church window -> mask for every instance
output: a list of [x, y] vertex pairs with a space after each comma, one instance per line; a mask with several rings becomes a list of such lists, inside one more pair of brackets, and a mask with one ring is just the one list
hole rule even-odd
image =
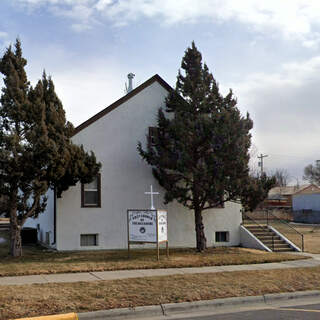
[[149, 136], [149, 142], [151, 146], [154, 146], [156, 142], [156, 139], [158, 135], [158, 128], [156, 127], [149, 127], [149, 133], [148, 138]]
[[96, 176], [92, 182], [86, 184], [82, 184], [81, 187], [81, 206], [84, 207], [101, 207], [101, 178], [100, 174]]

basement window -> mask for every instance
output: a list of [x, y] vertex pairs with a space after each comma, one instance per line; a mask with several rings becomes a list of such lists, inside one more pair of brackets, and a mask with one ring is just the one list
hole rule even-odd
[[80, 246], [98, 246], [98, 234], [81, 234], [80, 237]]
[[215, 232], [215, 242], [229, 242], [229, 232], [227, 231], [217, 231], [219, 232]]

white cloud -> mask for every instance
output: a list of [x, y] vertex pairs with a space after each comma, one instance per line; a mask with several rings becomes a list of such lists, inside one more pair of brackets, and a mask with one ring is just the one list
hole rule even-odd
[[[9, 38], [9, 34], [7, 32], [1, 31], [0, 32], [0, 43], [2, 48], [5, 48], [9, 46], [10, 44]], [[0, 81], [0, 85], [1, 87], [1, 83]]]
[[320, 114], [320, 92], [319, 88], [320, 78], [320, 56], [316, 56], [308, 60], [293, 62], [283, 65], [277, 73], [259, 73], [251, 74], [243, 78], [241, 82], [228, 84], [222, 91], [226, 93], [226, 88], [231, 87], [238, 98], [238, 104], [243, 114], [248, 110], [254, 122], [253, 141], [260, 151], [270, 155], [267, 161], [270, 170], [279, 167], [290, 168], [292, 174], [299, 176], [306, 165], [319, 158], [320, 148], [320, 128], [319, 124]]
[[305, 47], [313, 47], [319, 44], [320, 37], [315, 29], [319, 26], [320, 16], [320, 2], [316, 0], [270, 0], [266, 1], [250, 0], [203, 0], [199, 1], [189, 0], [120, 0], [116, 1], [108, 0], [15, 0], [19, 3], [34, 8], [41, 6], [49, 8], [54, 14], [64, 16], [76, 21], [74, 25], [89, 25], [98, 21], [111, 21], [116, 25], [124, 25], [141, 17], [156, 18], [165, 24], [186, 23], [191, 23], [206, 19], [218, 22], [234, 21], [246, 24], [252, 31], [273, 34], [278, 32], [286, 38], [292, 38], [300, 40]]
[[92, 29], [91, 25], [89, 24], [84, 23], [82, 24], [75, 23], [71, 25], [71, 28], [75, 31], [80, 33], [84, 31]]
[[6, 39], [8, 37], [8, 33], [3, 31], [0, 31], [0, 39]]
[[110, 72], [110, 67], [100, 65], [90, 66], [87, 65], [83, 68], [73, 68], [64, 72], [62, 71], [58, 72], [53, 78], [56, 88], [57, 93], [63, 103], [67, 118], [76, 126], [100, 111], [124, 95], [124, 87], [125, 75], [122, 82], [121, 79], [114, 79], [113, 72], [108, 73], [104, 72], [107, 68]]
[[[111, 56], [104, 56], [100, 58], [91, 58], [90, 56], [80, 59], [75, 58], [72, 52], [59, 45], [53, 44], [47, 46], [42, 46], [41, 50], [35, 49], [33, 53], [24, 56], [29, 60], [26, 69], [28, 79], [34, 86], [40, 78], [44, 69], [48, 75], [52, 76], [56, 91], [63, 104], [68, 119], [76, 126], [89, 118], [124, 95], [125, 84], [127, 72], [127, 65], [118, 62], [116, 58]], [[148, 77], [142, 74], [144, 81]]]

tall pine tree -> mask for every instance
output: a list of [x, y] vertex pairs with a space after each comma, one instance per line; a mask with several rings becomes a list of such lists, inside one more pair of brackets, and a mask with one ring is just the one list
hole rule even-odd
[[100, 166], [93, 153], [89, 154], [80, 147], [73, 144], [70, 139], [73, 132], [73, 127], [71, 123], [66, 121], [65, 114], [62, 104], [55, 93], [53, 81], [44, 74], [42, 78], [34, 88], [29, 83], [24, 69], [27, 62], [22, 56], [21, 43], [17, 39], [14, 50], [10, 46], [0, 60], [0, 71], [4, 77], [4, 85], [0, 99], [0, 194], [6, 199], [10, 218], [11, 234], [11, 255], [16, 256], [22, 256], [21, 235], [21, 229], [27, 219], [31, 217], [37, 217], [46, 207], [46, 199], [45, 195], [49, 188], [55, 188], [59, 195], [71, 185], [73, 185], [79, 181], [88, 182], [98, 173]]
[[250, 131], [253, 125], [249, 115], [242, 117], [236, 105], [237, 103], [231, 91], [224, 97], [219, 93], [218, 84], [209, 71], [207, 65], [202, 63], [202, 56], [193, 42], [191, 48], [187, 49], [181, 63], [182, 72], [179, 71], [175, 90], [171, 92], [166, 100], [166, 113], [161, 108], [158, 112], [158, 133], [151, 145], [150, 141], [146, 150], [142, 149], [142, 144], [138, 143], [138, 150], [143, 159], [152, 166], [154, 176], [165, 190], [165, 203], [176, 200], [194, 212], [197, 251], [203, 251], [206, 247], [206, 240], [202, 215], [203, 210], [215, 208], [227, 201], [239, 200], [243, 192], [243, 185], [248, 179], [248, 167], [249, 155], [248, 151], [251, 141]]

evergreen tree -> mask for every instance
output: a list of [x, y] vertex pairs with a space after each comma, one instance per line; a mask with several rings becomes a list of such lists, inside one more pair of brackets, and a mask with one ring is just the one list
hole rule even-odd
[[11, 255], [16, 256], [22, 256], [21, 235], [21, 229], [26, 220], [30, 217], [37, 217], [46, 207], [46, 199], [45, 195], [49, 188], [55, 188], [59, 194], [78, 181], [89, 182], [98, 172], [101, 164], [97, 163], [93, 153], [89, 154], [80, 147], [73, 144], [70, 139], [73, 132], [73, 127], [71, 123], [66, 121], [65, 114], [62, 104], [55, 93], [53, 80], [44, 73], [42, 78], [34, 88], [29, 83], [24, 69], [27, 62], [22, 56], [21, 43], [17, 39], [14, 50], [10, 46], [0, 60], [0, 71], [4, 77], [4, 84], [0, 101], [0, 194], [7, 199], [7, 207], [9, 211], [11, 230]]
[[243, 191], [243, 185], [248, 179], [248, 167], [249, 155], [248, 151], [251, 141], [251, 136], [249, 132], [253, 124], [248, 114], [244, 118], [236, 106], [237, 103], [231, 91], [224, 97], [219, 93], [218, 84], [209, 71], [207, 65], [202, 63], [202, 56], [193, 42], [191, 48], [187, 49], [181, 63], [182, 72], [179, 71], [175, 90], [171, 91], [166, 100], [166, 114], [161, 108], [158, 112], [158, 134], [153, 143], [148, 143], [147, 150], [143, 150], [141, 142], [138, 146], [138, 150], [143, 159], [152, 166], [154, 176], [165, 190], [165, 203], [175, 200], [194, 211], [197, 251], [203, 251], [206, 247], [206, 240], [202, 215], [203, 210], [215, 208], [227, 201], [239, 200]]

